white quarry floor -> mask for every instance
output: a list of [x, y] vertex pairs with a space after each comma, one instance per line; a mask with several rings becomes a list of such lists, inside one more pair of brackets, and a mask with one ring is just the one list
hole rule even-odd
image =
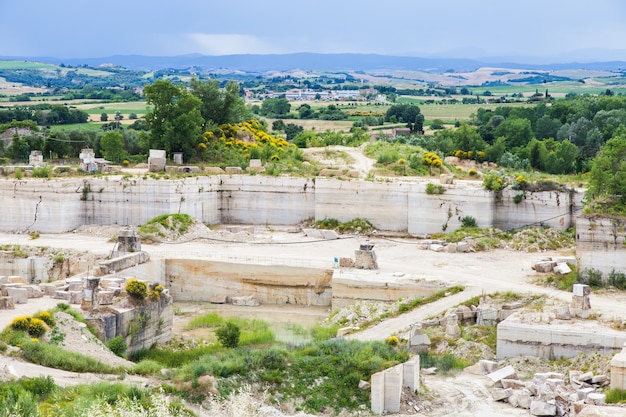
[[[221, 257], [225, 259], [234, 255], [253, 263], [260, 260], [279, 263], [285, 259], [300, 265], [332, 268], [334, 257], [354, 257], [354, 251], [363, 243], [374, 243], [380, 270], [360, 273], [359, 278], [365, 280], [396, 280], [398, 274], [406, 274], [417, 278], [442, 281], [451, 285], [458, 284], [467, 286], [464, 291], [385, 322], [349, 337], [362, 340], [382, 340], [415, 322], [440, 313], [450, 307], [473, 296], [485, 293], [512, 291], [519, 293], [546, 294], [569, 304], [571, 293], [534, 285], [533, 280], [536, 274], [530, 267], [536, 257], [563, 255], [565, 253], [525, 253], [502, 250], [473, 253], [439, 253], [417, 249], [415, 240], [358, 237], [328, 241], [316, 241], [300, 234], [257, 227], [252, 242], [220, 242], [216, 240], [199, 240], [178, 244], [142, 245], [142, 249], [149, 252], [152, 258], [182, 255], [189, 257]], [[430, 410], [419, 410], [412, 416], [529, 416], [528, 411], [493, 402], [483, 377], [464, 372], [455, 377], [426, 376], [426, 385], [431, 392], [438, 392], [445, 401]], [[51, 235], [45, 234], [32, 241], [28, 235], [0, 234], [0, 244], [14, 244], [64, 248], [108, 254], [114, 245], [105, 237], [75, 233]], [[626, 319], [626, 295], [620, 294], [599, 295], [592, 293], [591, 300], [592, 310], [606, 318]], [[0, 311], [0, 328], [4, 327], [17, 315], [30, 314], [49, 307], [48, 300], [54, 305], [56, 300], [43, 299], [40, 305], [32, 300], [12, 311]], [[78, 375], [64, 375], [54, 370], [49, 370], [55, 377], [73, 379]], [[23, 373], [48, 373], [39, 368], [28, 371], [25, 363]], [[0, 356], [0, 367], [5, 366], [10, 359]], [[91, 377], [86, 376], [84, 381], [89, 382]]]

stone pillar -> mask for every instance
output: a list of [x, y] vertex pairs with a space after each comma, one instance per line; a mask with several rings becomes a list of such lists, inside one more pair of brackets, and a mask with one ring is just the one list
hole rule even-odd
[[377, 259], [375, 251], [373, 249], [374, 245], [370, 244], [361, 244], [359, 250], [355, 251], [355, 267], [360, 269], [364, 269], [373, 270], [378, 269]]
[[611, 389], [615, 389], [626, 390], [626, 344], [625, 342], [621, 352], [614, 356], [610, 363], [611, 367], [611, 376], [610, 385]]
[[83, 282], [81, 309], [86, 311], [97, 310], [98, 308], [98, 298], [97, 296], [100, 279], [96, 277], [91, 276], [84, 279]]
[[572, 303], [571, 302], [572, 313], [575, 317], [588, 318], [590, 314], [591, 305], [590, 304], [590, 295], [591, 291], [589, 285], [579, 284], [574, 284], [573, 290]]
[[413, 392], [419, 391], [420, 382], [419, 378], [420, 374], [420, 358], [418, 354], [403, 364], [403, 386], [409, 388]]
[[385, 409], [384, 405], [385, 389], [385, 380], [384, 371], [382, 371], [372, 375], [371, 380], [371, 409], [374, 414], [382, 415]]
[[446, 335], [454, 338], [458, 338], [459, 337], [461, 332], [458, 323], [458, 316], [455, 314], [449, 314], [445, 317], [446, 325]]
[[429, 338], [425, 333], [424, 329], [420, 323], [416, 323], [410, 326], [409, 349], [411, 352], [424, 353], [428, 352], [431, 342]]
[[384, 400], [385, 410], [389, 413], [398, 413], [400, 410], [401, 397], [403, 380], [403, 365], [401, 364], [389, 369], [384, 372], [384, 392], [385, 390]]

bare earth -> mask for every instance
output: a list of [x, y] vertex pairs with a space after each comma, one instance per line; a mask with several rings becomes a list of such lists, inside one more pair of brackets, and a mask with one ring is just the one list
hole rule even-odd
[[[180, 255], [229, 259], [236, 256], [240, 262], [272, 261], [331, 268], [334, 257], [352, 257], [361, 243], [374, 243], [380, 269], [376, 271], [363, 272], [362, 279], [391, 280], [402, 274], [419, 279], [442, 281], [450, 285], [460, 284], [467, 286], [464, 291], [347, 337], [362, 340], [383, 340], [392, 334], [401, 333], [412, 323], [440, 313], [464, 300], [478, 294], [509, 291], [545, 294], [565, 302], [571, 301], [571, 294], [554, 289], [533, 285], [535, 273], [530, 267], [533, 259], [539, 256], [563, 254], [559, 253], [527, 253], [502, 250], [462, 254], [439, 253], [416, 249], [417, 241], [412, 239], [355, 236], [351, 238], [326, 241], [309, 239], [300, 232], [277, 228], [256, 227], [253, 234], [230, 234], [222, 231], [224, 227], [209, 232], [210, 239], [199, 239], [185, 243], [152, 245], [143, 243], [142, 248], [154, 258]], [[425, 376], [424, 383], [430, 393], [438, 393], [432, 400], [418, 402], [408, 415], [416, 416], [529, 416], [528, 412], [492, 401], [489, 392], [490, 382], [483, 377], [466, 372], [453, 377]], [[113, 245], [109, 240], [111, 228], [100, 234], [94, 228], [84, 228], [83, 232], [49, 235], [43, 234], [35, 242], [26, 235], [0, 234], [0, 244], [13, 244], [58, 247], [108, 254]], [[115, 380], [117, 376], [101, 376], [69, 373], [20, 362], [12, 358], [0, 356], [0, 368], [6, 374], [10, 367], [20, 376], [52, 375], [59, 384], [64, 385], [102, 380]], [[626, 297], [619, 295], [594, 295], [591, 301], [593, 310], [608, 318], [626, 318]], [[0, 313], [0, 327], [5, 327], [16, 315], [31, 314], [56, 304], [56, 300], [44, 298]], [[68, 346], [75, 350], [101, 357], [101, 350], [94, 353], [92, 341], [77, 339]], [[277, 309], [275, 315], [302, 314], [307, 308], [294, 306], [290, 310]], [[145, 379], [127, 377], [126, 381], [150, 386], [156, 382]], [[310, 312], [309, 320], [321, 319], [328, 311], [318, 309]], [[274, 244], [253, 245], [254, 241]], [[181, 328], [182, 323], [175, 323], [175, 328]]]

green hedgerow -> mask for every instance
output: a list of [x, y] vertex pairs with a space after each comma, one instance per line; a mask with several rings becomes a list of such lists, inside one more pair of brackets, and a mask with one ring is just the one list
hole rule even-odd
[[135, 278], [130, 278], [126, 284], [125, 289], [128, 295], [139, 300], [142, 300], [146, 298], [148, 294], [148, 288], [146, 283]]

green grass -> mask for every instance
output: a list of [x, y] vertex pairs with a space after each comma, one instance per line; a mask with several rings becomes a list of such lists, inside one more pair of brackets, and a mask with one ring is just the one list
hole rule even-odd
[[626, 390], [618, 389], [610, 389], [606, 394], [606, 403], [610, 404], [619, 403], [625, 403], [626, 401]]
[[60, 68], [56, 65], [30, 61], [12, 60], [0, 60], [0, 69], [41, 69], [39, 70], [48, 69], [55, 69]]

